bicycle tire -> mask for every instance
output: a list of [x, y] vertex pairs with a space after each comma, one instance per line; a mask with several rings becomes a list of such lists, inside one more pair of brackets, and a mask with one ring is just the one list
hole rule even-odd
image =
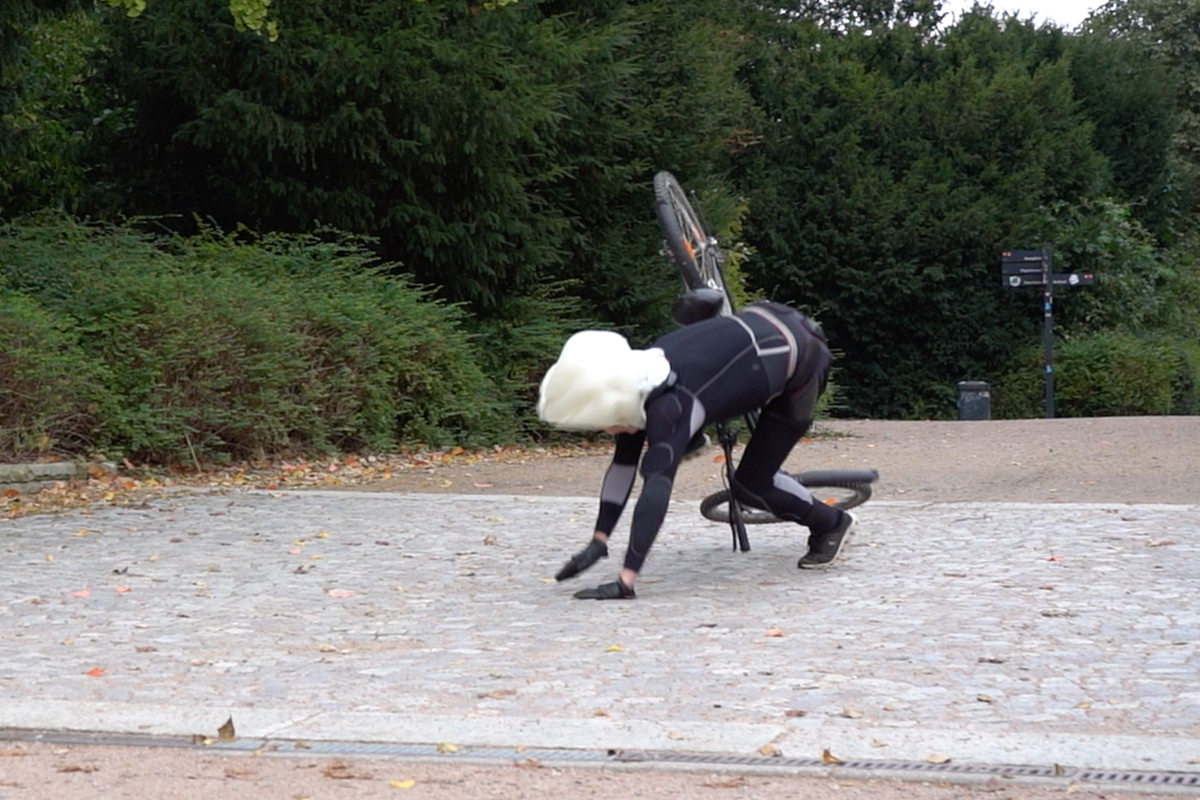
[[[807, 481], [801, 481], [815, 498], [842, 510], [852, 509], [866, 502], [872, 496], [872, 485], [870, 480], [864, 480], [859, 476], [848, 476], [844, 480], [828, 473], [823, 473], [818, 480], [811, 478]], [[730, 490], [724, 489], [705, 497], [700, 506], [700, 512], [705, 518], [716, 522], [729, 523], [729, 510]], [[754, 508], [742, 503], [742, 517], [745, 524], [771, 524], [785, 521], [768, 511]], [[830, 491], [839, 492], [829, 497], [822, 498]], [[804, 474], [795, 477], [800, 479]]]
[[724, 297], [721, 315], [731, 315], [734, 309], [733, 301], [726, 284], [722, 266], [724, 258], [717, 241], [706, 229], [701, 219], [688, 199], [682, 187], [672, 173], [663, 170], [655, 175], [654, 182], [656, 213], [666, 241], [667, 250], [680, 272], [686, 288], [690, 290], [705, 287], [718, 289]]

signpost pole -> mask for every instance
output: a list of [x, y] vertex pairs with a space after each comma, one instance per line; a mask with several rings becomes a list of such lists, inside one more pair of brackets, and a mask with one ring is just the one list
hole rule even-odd
[[1053, 355], [1053, 275], [1051, 260], [1051, 246], [1047, 243], [1042, 246], [1043, 292], [1044, 343], [1045, 402], [1046, 419], [1054, 419], [1054, 378]]
[[1042, 286], [1043, 317], [1045, 400], [1046, 418], [1051, 419], [1055, 417], [1053, 331], [1054, 284], [1066, 287], [1094, 284], [1095, 276], [1090, 273], [1070, 273], [1054, 274], [1052, 267], [1052, 246], [1045, 242], [1040, 250], [1009, 250], [1001, 253], [1003, 284], [1010, 288], [1020, 288], [1026, 286]]

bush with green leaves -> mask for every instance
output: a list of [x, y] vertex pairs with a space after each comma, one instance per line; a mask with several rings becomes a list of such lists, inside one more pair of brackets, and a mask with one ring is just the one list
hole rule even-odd
[[[155, 461], [237, 458], [288, 451], [377, 450], [408, 443], [483, 445], [515, 436], [514, 415], [482, 368], [476, 343], [464, 328], [461, 310], [431, 298], [427, 291], [386, 272], [390, 265], [376, 263], [362, 242], [341, 237], [225, 234], [210, 230], [191, 238], [149, 234], [131, 226], [85, 226], [60, 217], [45, 217], [0, 227], [0, 278], [14, 291], [42, 305], [85, 354], [107, 370], [107, 390], [116, 402], [105, 404], [87, 443]], [[95, 393], [91, 384], [77, 387], [78, 394]]]
[[[1120, 332], [1101, 332], [1058, 341], [1054, 355], [1055, 416], [1066, 417], [1157, 415], [1187, 412], [1188, 403], [1195, 407], [1195, 353], [1189, 367], [1186, 343], [1167, 337], [1146, 337]], [[1030, 348], [1017, 358], [997, 383], [993, 392], [997, 416], [1008, 418], [1040, 417], [1045, 413], [1044, 353], [1040, 348]]]
[[78, 333], [33, 300], [0, 287], [0, 458], [39, 456], [52, 452], [85, 450], [93, 445], [99, 433], [97, 426], [104, 409], [111, 407], [107, 370], [82, 350], [78, 340]]

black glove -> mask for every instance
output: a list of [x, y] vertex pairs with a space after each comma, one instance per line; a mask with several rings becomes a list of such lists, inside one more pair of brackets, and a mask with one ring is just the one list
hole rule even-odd
[[585, 548], [571, 558], [555, 576], [556, 581], [561, 581], [575, 576], [594, 565], [599, 559], [608, 557], [608, 549], [606, 544], [594, 538]]
[[581, 590], [573, 595], [577, 599], [611, 600], [616, 599], [637, 599], [633, 588], [628, 586], [619, 579], [614, 582], [603, 584], [594, 589]]

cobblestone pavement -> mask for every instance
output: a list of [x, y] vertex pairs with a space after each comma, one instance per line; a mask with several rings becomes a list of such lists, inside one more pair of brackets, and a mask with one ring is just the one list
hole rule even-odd
[[252, 492], [177, 496], [144, 506], [0, 522], [0, 726], [211, 735], [231, 715], [242, 737], [736, 753], [750, 755], [768, 743], [787, 756], [902, 760], [1074, 766], [1126, 770], [1200, 771], [1200, 506], [869, 503], [843, 562], [828, 572], [798, 571], [799, 529], [789, 525], [756, 526], [750, 553], [731, 553], [727, 528], [701, 519], [694, 503], [674, 503], [633, 602], [575, 602], [572, 591], [613, 578], [620, 559], [604, 561], [579, 581], [556, 585], [549, 576], [586, 541], [596, 506], [591, 498]]

